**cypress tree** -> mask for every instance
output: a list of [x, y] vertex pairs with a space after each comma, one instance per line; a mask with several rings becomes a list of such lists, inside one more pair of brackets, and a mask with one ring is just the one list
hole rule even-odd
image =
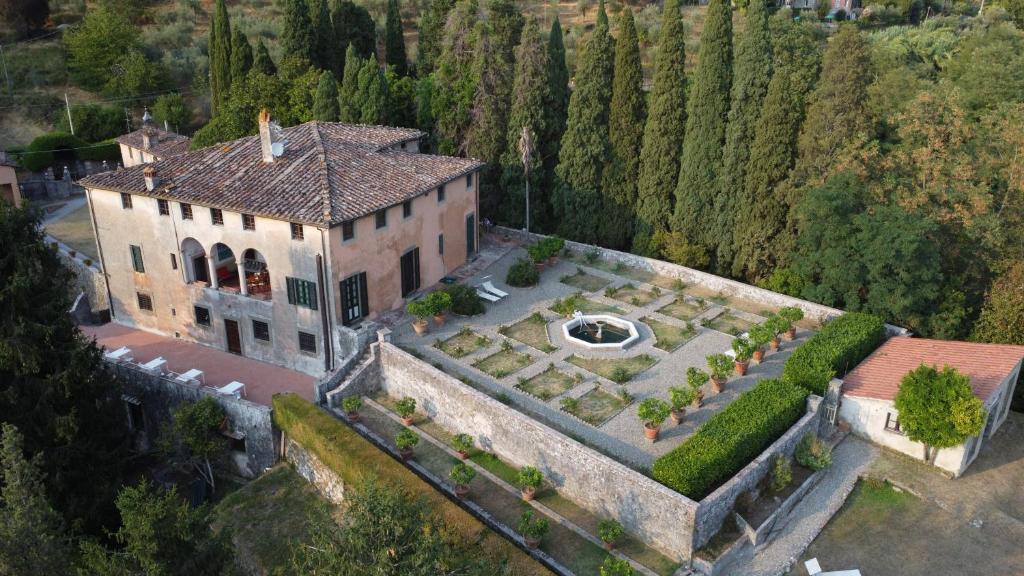
[[650, 98], [650, 110], [644, 129], [640, 157], [637, 195], [636, 219], [632, 252], [645, 255], [657, 256], [657, 248], [651, 241], [655, 233], [668, 230], [671, 217], [673, 196], [678, 181], [680, 156], [682, 150], [686, 121], [685, 37], [678, 0], [666, 0], [663, 11], [659, 41], [655, 59], [653, 83]]
[[336, 66], [335, 58], [341, 54], [337, 46], [327, 0], [310, 0], [310, 17], [314, 40], [314, 55], [312, 62], [316, 67], [325, 70], [334, 70]]
[[642, 88], [643, 76], [638, 40], [632, 10], [625, 8], [620, 16], [619, 33], [615, 47], [614, 74], [609, 121], [610, 162], [603, 175], [603, 223], [601, 227], [602, 244], [617, 249], [628, 248], [632, 235], [632, 227], [635, 215], [640, 146], [643, 135], [646, 105]]
[[529, 166], [531, 229], [535, 229], [534, 225], [539, 215], [548, 211], [549, 199], [541, 184], [544, 178], [541, 138], [549, 133], [547, 112], [545, 107], [550, 98], [548, 80], [548, 55], [536, 21], [531, 18], [526, 23], [521, 34], [521, 41], [515, 52], [515, 69], [506, 140], [507, 146], [501, 159], [503, 196], [497, 221], [518, 228], [525, 223], [525, 188], [526, 178], [519, 148], [519, 142], [523, 128], [528, 128], [533, 136], [534, 148]]
[[231, 32], [229, 18], [224, 0], [217, 0], [215, 8], [213, 20], [210, 27], [210, 36], [208, 45], [211, 93], [211, 111], [214, 115], [227, 98], [231, 83]]
[[231, 46], [231, 79], [232, 85], [242, 82], [253, 65], [253, 55], [251, 46], [246, 36], [240, 29], [237, 28], [232, 31]]
[[266, 75], [272, 75], [276, 74], [276, 67], [261, 37], [257, 43], [254, 56], [253, 64], [253, 68]]
[[385, 28], [385, 56], [387, 65], [395, 66], [395, 72], [401, 76], [408, 75], [408, 64], [402, 23], [398, 0], [388, 0]]
[[476, 89], [477, 78], [467, 70], [472, 70], [476, 54], [478, 13], [479, 6], [476, 0], [463, 0], [457, 3], [446, 24], [443, 44], [434, 74], [431, 110], [435, 125], [436, 148], [439, 154], [452, 155], [462, 153], [465, 135], [471, 120], [470, 114]]
[[281, 42], [284, 55], [305, 59], [311, 63], [315, 61], [316, 41], [313, 31], [310, 15], [309, 6], [306, 0], [284, 0], [284, 20], [281, 38]]
[[440, 52], [443, 32], [448, 15], [455, 5], [455, 0], [432, 0], [427, 12], [420, 21], [419, 28], [419, 35], [417, 49], [417, 73], [420, 77], [424, 77], [434, 71]]
[[557, 168], [553, 204], [559, 223], [559, 232], [567, 238], [586, 243], [596, 243], [599, 239], [598, 231], [601, 221], [601, 194], [600, 189], [603, 168], [607, 163], [609, 154], [608, 128], [613, 68], [613, 45], [608, 29], [603, 0], [599, 4], [598, 23], [583, 48], [576, 77], [576, 87], [570, 98], [566, 131], [564, 135]]
[[688, 104], [687, 122], [678, 183], [676, 189], [676, 203], [673, 222], [674, 230], [680, 232], [689, 243], [709, 247], [714, 245], [716, 239], [706, 224], [713, 218], [713, 206], [720, 185], [719, 180], [722, 167], [732, 73], [732, 19], [730, 3], [726, 0], [711, 0], [708, 7], [704, 30], [701, 36], [698, 63]]
[[715, 206], [714, 217], [717, 248], [715, 263], [717, 273], [725, 274], [730, 271], [734, 255], [733, 246], [733, 231], [735, 212], [741, 208], [738, 202], [742, 196], [746, 177], [746, 170], [757, 121], [760, 115], [771, 74], [772, 66], [767, 4], [759, 0], [749, 4], [746, 14], [744, 31], [737, 44], [735, 58], [735, 73], [732, 90], [720, 192]]
[[512, 75], [499, 51], [500, 47], [491, 41], [490, 31], [481, 22], [477, 47], [478, 57], [473, 74], [478, 77], [472, 112], [472, 121], [467, 132], [466, 143], [466, 154], [487, 163], [480, 171], [480, 210], [483, 217], [497, 219], [502, 195], [499, 180], [500, 169], [499, 162], [506, 146], [507, 117], [511, 88]]
[[369, 125], [382, 124], [385, 106], [386, 86], [384, 75], [375, 58], [364, 61], [358, 75], [358, 91], [354, 101], [359, 111], [358, 123]]
[[[368, 58], [375, 55], [376, 45], [376, 24], [366, 9], [355, 4], [350, 0], [332, 0], [331, 9], [331, 17], [334, 29], [335, 51], [347, 50], [348, 45], [354, 46], [357, 55], [362, 58]], [[344, 75], [345, 59], [340, 57], [336, 59], [334, 73], [339, 78]]]
[[339, 100], [337, 84], [333, 74], [328, 70], [324, 70], [320, 75], [317, 90], [315, 94], [313, 106], [313, 118], [318, 121], [335, 122], [339, 121]]
[[493, 49], [505, 63], [512, 67], [514, 48], [519, 44], [521, 33], [524, 23], [524, 18], [512, 0], [489, 0], [487, 6], [487, 24], [490, 41]]
[[359, 123], [360, 113], [360, 107], [357, 101], [357, 95], [359, 91], [359, 75], [364, 62], [358, 55], [354, 45], [350, 44], [346, 50], [345, 63], [345, 72], [342, 79], [339, 97], [339, 117], [342, 122], [351, 123]]
[[555, 171], [561, 146], [561, 141], [566, 128], [568, 108], [570, 98], [569, 87], [569, 77], [562, 31], [558, 18], [554, 18], [548, 38], [547, 47], [547, 66], [548, 96], [545, 107], [546, 118], [545, 125], [545, 132], [537, 135], [538, 147], [542, 154], [544, 172], [542, 186], [545, 196], [544, 210], [538, 213], [536, 228], [545, 232], [554, 230], [554, 214], [551, 205], [551, 194], [555, 180]]
[[785, 224], [787, 210], [785, 194], [779, 185], [785, 180], [793, 166], [798, 131], [804, 116], [805, 100], [818, 76], [820, 61], [819, 36], [814, 24], [793, 22], [788, 11], [782, 11], [771, 19], [773, 64], [774, 72], [769, 83], [762, 112], [755, 128], [755, 135], [751, 146], [743, 197], [737, 207], [734, 234], [735, 258], [732, 265], [732, 274], [752, 281], [768, 277], [775, 262], [775, 241]]
[[386, 87], [385, 106], [382, 123], [389, 126], [415, 128], [417, 124], [416, 93], [416, 80], [410, 76], [399, 76], [392, 66], [387, 66], [384, 73]]

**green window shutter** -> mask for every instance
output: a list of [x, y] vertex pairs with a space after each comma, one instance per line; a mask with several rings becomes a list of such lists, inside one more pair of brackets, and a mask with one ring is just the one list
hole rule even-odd
[[306, 283], [308, 294], [308, 304], [309, 308], [313, 310], [317, 310], [317, 303], [316, 283], [307, 281]]
[[317, 303], [316, 286], [314, 282], [295, 278], [287, 277], [286, 282], [289, 304], [297, 305], [307, 307], [313, 310], [317, 310]]
[[286, 280], [287, 292], [287, 296], [289, 304], [296, 304], [295, 285], [295, 279], [287, 276]]
[[144, 273], [145, 271], [144, 264], [140, 246], [130, 245], [130, 251], [134, 270], [139, 273]]

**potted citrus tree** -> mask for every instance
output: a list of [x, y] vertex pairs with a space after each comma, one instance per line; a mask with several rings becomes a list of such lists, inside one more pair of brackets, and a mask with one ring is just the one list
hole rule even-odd
[[605, 549], [610, 551], [614, 549], [618, 539], [622, 537], [625, 531], [621, 523], [614, 519], [604, 519], [599, 522], [598, 529], [598, 534], [604, 545]]
[[771, 337], [768, 343], [771, 351], [778, 351], [780, 347], [780, 335], [785, 329], [785, 320], [776, 314], [772, 314], [763, 325], [769, 329], [771, 333]]
[[746, 374], [749, 367], [749, 363], [754, 350], [754, 347], [749, 339], [742, 337], [736, 337], [732, 343], [732, 347], [735, 354], [734, 367], [734, 373], [738, 376], [742, 376]]
[[537, 271], [539, 272], [543, 271], [548, 255], [545, 247], [541, 242], [537, 242], [528, 246], [527, 247], [527, 251]]
[[463, 462], [459, 462], [454, 465], [450, 471], [449, 476], [455, 485], [454, 492], [459, 498], [463, 498], [469, 491], [469, 485], [476, 475], [475, 469]]
[[413, 424], [413, 419], [412, 417], [416, 408], [416, 400], [410, 397], [404, 397], [395, 403], [395, 411], [400, 417], [404, 426], [409, 426]]
[[544, 250], [547, 256], [548, 265], [553, 266], [557, 263], [559, 251], [560, 253], [564, 247], [565, 240], [555, 235], [551, 235], [540, 242], [544, 245]]
[[697, 409], [701, 407], [704, 396], [703, 386], [709, 381], [709, 375], [705, 372], [695, 367], [690, 367], [687, 371], [687, 383], [689, 387], [693, 392], [692, 408]]
[[670, 413], [673, 423], [677, 425], [681, 423], [685, 415], [686, 406], [692, 403], [694, 398], [694, 394], [692, 389], [688, 387], [673, 386], [669, 388], [670, 400]]
[[428, 325], [427, 318], [433, 315], [433, 307], [427, 298], [421, 298], [411, 301], [407, 305], [407, 311], [416, 318], [413, 322], [413, 327], [416, 333], [422, 335], [427, 331]]
[[774, 337], [774, 327], [769, 325], [770, 320], [753, 326], [749, 329], [748, 338], [753, 349], [752, 356], [754, 361], [760, 364], [763, 360], [765, 351], [764, 348]]
[[532, 501], [536, 492], [540, 487], [543, 481], [543, 475], [536, 467], [530, 466], [524, 466], [519, 470], [518, 477], [518, 482], [521, 488], [521, 496], [524, 501]]
[[347, 396], [342, 401], [342, 406], [349, 420], [353, 422], [358, 422], [360, 418], [360, 415], [358, 411], [361, 407], [363, 403], [362, 398], [358, 396]]
[[803, 310], [797, 307], [784, 307], [779, 311], [778, 315], [784, 321], [782, 333], [785, 340], [790, 341], [794, 340], [796, 335], [796, 330], [795, 323], [803, 319], [804, 315]]
[[464, 433], [459, 433], [454, 436], [451, 442], [453, 449], [457, 452], [459, 459], [464, 460], [468, 459], [468, 452], [473, 446], [473, 437]]
[[528, 548], [535, 549], [543, 538], [549, 531], [549, 521], [545, 518], [539, 518], [535, 519], [533, 511], [526, 511], [521, 516], [517, 527], [519, 532], [521, 533]]
[[439, 290], [431, 293], [424, 298], [427, 302], [435, 323], [439, 328], [445, 325], [447, 312], [452, 308], [453, 301], [451, 295], [444, 291]]
[[419, 440], [419, 436], [411, 430], [407, 429], [403, 429], [395, 435], [395, 445], [403, 461], [406, 461], [412, 458], [414, 446], [418, 444]]
[[722, 392], [730, 374], [734, 368], [734, 362], [725, 354], [718, 353], [708, 356], [707, 361], [708, 367], [711, 373], [711, 378], [712, 386], [716, 394]]
[[663, 400], [654, 397], [643, 400], [638, 407], [638, 416], [644, 424], [644, 430], [646, 438], [652, 441], [656, 441], [662, 424], [669, 416], [671, 411], [670, 405]]

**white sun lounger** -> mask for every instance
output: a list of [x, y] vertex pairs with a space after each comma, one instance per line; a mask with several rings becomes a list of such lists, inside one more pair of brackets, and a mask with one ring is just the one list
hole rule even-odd
[[484, 290], [501, 298], [506, 298], [509, 294], [495, 287], [490, 281], [486, 281], [481, 284], [481, 286]]
[[477, 289], [476, 292], [479, 297], [485, 300], [492, 302], [498, 302], [501, 298], [481, 289]]

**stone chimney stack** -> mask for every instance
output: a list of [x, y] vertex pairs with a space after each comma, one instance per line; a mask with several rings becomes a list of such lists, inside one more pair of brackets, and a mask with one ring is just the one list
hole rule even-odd
[[157, 136], [152, 124], [152, 117], [147, 108], [145, 108], [143, 118], [142, 137], [143, 149], [147, 150], [151, 148], [152, 144], [157, 143]]
[[152, 192], [159, 184], [159, 177], [156, 168], [151, 165], [147, 165], [143, 171], [146, 190]]
[[274, 144], [276, 143], [274, 129], [278, 127], [270, 121], [270, 112], [264, 108], [259, 112], [259, 132], [261, 147], [262, 161], [269, 163], [274, 162], [275, 158]]

